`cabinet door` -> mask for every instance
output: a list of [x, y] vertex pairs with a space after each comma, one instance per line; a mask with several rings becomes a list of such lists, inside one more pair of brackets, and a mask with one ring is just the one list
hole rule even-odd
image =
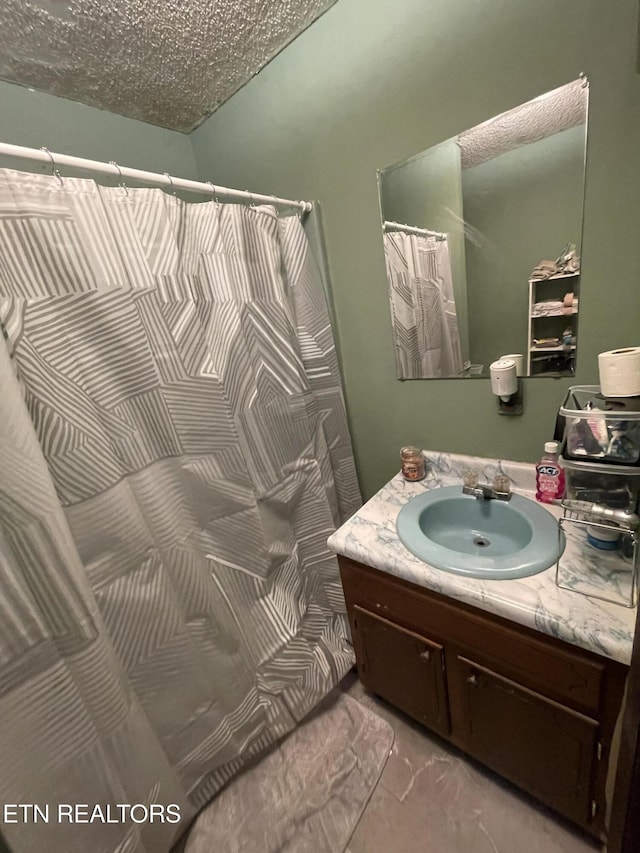
[[457, 657], [457, 677], [463, 680], [461, 692], [464, 747], [470, 754], [576, 822], [586, 827], [591, 818], [591, 783], [598, 728], [596, 721], [546, 698], [462, 657]]
[[443, 735], [448, 734], [449, 726], [444, 675], [444, 659], [442, 646], [356, 606], [352, 610], [352, 625], [360, 679], [367, 688], [386, 699], [421, 723]]

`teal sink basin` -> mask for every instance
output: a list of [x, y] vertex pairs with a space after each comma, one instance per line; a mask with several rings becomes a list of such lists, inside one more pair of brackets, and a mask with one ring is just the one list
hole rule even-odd
[[446, 571], [477, 578], [494, 579], [511, 579], [529, 576], [545, 570], [554, 565], [564, 549], [564, 534], [559, 533], [557, 520], [544, 508], [531, 500], [514, 494], [509, 501], [483, 500], [462, 493], [462, 485], [432, 489], [410, 500], [400, 511], [397, 521], [398, 536], [406, 547], [416, 556], [433, 567]]

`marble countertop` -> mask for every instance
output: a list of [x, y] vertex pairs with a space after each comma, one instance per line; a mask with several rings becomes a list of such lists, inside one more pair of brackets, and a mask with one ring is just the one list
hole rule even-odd
[[[514, 580], [479, 580], [435, 569], [414, 556], [400, 541], [396, 532], [396, 520], [401, 507], [410, 499], [428, 489], [462, 483], [464, 469], [471, 468], [478, 470], [482, 481], [490, 483], [497, 472], [509, 476], [514, 491], [527, 497], [534, 498], [535, 468], [529, 464], [426, 451], [427, 476], [419, 483], [410, 483], [398, 474], [329, 538], [328, 545], [335, 552], [416, 584], [622, 663], [629, 664], [631, 656], [636, 610], [595, 598], [600, 596], [622, 602], [629, 599], [630, 566], [616, 554], [595, 549], [587, 544], [584, 528], [566, 524], [567, 544], [557, 573], [560, 587], [556, 581], [556, 566], [530, 577]], [[547, 507], [557, 518], [562, 514], [559, 508]]]

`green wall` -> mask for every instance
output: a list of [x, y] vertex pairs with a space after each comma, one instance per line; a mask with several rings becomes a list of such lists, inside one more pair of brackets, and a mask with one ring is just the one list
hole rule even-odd
[[[597, 0], [445, 0], [340, 0], [192, 135], [196, 164], [203, 175], [215, 175], [217, 182], [321, 202], [347, 402], [361, 484], [367, 497], [397, 471], [399, 447], [410, 442], [436, 449], [533, 461], [540, 457], [543, 442], [553, 433], [556, 411], [570, 384], [598, 382], [597, 352], [640, 343], [640, 79], [636, 70], [638, 0]], [[580, 351], [576, 379], [526, 379], [524, 416], [500, 418], [486, 378], [400, 382], [395, 377], [375, 172], [575, 78], [583, 70], [591, 80], [580, 315]]]
[[[0, 81], [0, 142], [36, 148], [46, 146], [52, 151], [103, 161], [114, 160], [122, 165], [153, 171], [168, 172], [176, 176], [196, 178], [197, 174], [190, 140], [188, 136], [46, 94]], [[44, 171], [48, 168], [10, 158], [0, 158], [0, 167]]]
[[[340, 0], [190, 137], [0, 82], [1, 141], [60, 151], [190, 177], [297, 198], [318, 199], [328, 255], [333, 304], [355, 452], [364, 494], [369, 495], [398, 470], [398, 448], [410, 442], [437, 449], [534, 461], [553, 430], [555, 412], [570, 384], [597, 382], [597, 352], [640, 343], [640, 157], [640, 76], [635, 72], [638, 0], [619, 0], [605, 9], [601, 0], [453, 0]], [[524, 416], [518, 418], [498, 417], [487, 379], [398, 382], [395, 370], [378, 208], [376, 172], [574, 78], [582, 70], [591, 81], [580, 314], [580, 347], [576, 380], [526, 380]]]
[[[534, 267], [542, 260], [555, 260], [567, 242], [575, 243], [580, 253], [581, 240], [585, 138], [585, 127], [575, 127], [517, 148], [472, 168], [463, 170], [462, 177], [465, 220], [480, 236], [480, 242], [470, 240], [467, 251], [467, 270], [471, 356], [473, 362], [483, 363], [485, 367], [505, 353], [523, 353], [526, 360], [528, 344], [528, 280]], [[569, 323], [566, 317], [552, 319], [548, 334], [559, 335]], [[537, 321], [538, 336], [545, 336], [544, 321]], [[547, 287], [548, 298], [556, 298], [556, 293]], [[545, 298], [545, 288], [539, 287], [539, 298]]]

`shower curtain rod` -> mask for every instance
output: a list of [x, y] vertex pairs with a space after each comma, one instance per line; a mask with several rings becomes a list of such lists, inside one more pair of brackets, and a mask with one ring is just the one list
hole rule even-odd
[[445, 240], [448, 236], [444, 233], [407, 225], [405, 224], [389, 221], [384, 221], [384, 230], [389, 231], [393, 230], [400, 231], [420, 236], [433, 237], [440, 240]]
[[127, 178], [146, 183], [156, 184], [173, 189], [183, 189], [199, 193], [208, 193], [214, 198], [231, 198], [239, 200], [247, 200], [251, 203], [263, 203], [297, 208], [302, 213], [310, 212], [313, 206], [311, 202], [293, 200], [217, 186], [210, 182], [201, 182], [172, 176], [167, 173], [161, 174], [118, 165], [115, 161], [103, 162], [57, 153], [52, 153], [47, 148], [35, 149], [0, 142], [0, 155], [48, 163], [52, 166], [54, 174], [63, 180], [56, 168], [66, 166], [82, 170], [107, 174], [117, 177], [122, 181]]

